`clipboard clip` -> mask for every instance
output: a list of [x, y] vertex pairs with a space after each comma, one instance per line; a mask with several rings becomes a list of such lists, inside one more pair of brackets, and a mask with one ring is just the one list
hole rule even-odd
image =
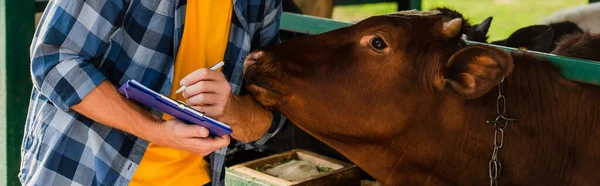
[[190, 107], [190, 106], [183, 102], [178, 100], [172, 99], [162, 94], [158, 94], [165, 100], [167, 100], [181, 108], [188, 111], [193, 112], [198, 115], [202, 117], [203, 118], [205, 117], [205, 113], [203, 112], [198, 111]]
[[128, 91], [124, 91], [125, 96], [128, 100], [130, 98], [128, 94]]

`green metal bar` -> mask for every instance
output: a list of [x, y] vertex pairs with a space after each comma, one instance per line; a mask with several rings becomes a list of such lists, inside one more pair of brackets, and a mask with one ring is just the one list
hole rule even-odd
[[422, 1], [420, 0], [410, 0], [411, 2], [411, 9], [415, 9], [420, 10], [422, 9]]
[[411, 9], [421, 10], [421, 0], [399, 0], [397, 1], [398, 5], [398, 9], [399, 11], [404, 10], [413, 10]]
[[[595, 61], [572, 58], [537, 52], [520, 50], [520, 51], [530, 53], [549, 61], [561, 68], [562, 74], [565, 78], [576, 81], [598, 85], [600, 85], [600, 63]], [[283, 30], [307, 34], [318, 34], [339, 28], [352, 25], [352, 23], [335, 21], [330, 19], [319, 18], [284, 12], [281, 21], [281, 29]], [[499, 46], [497, 45], [485, 44], [491, 46], [500, 48], [507, 51], [519, 50], [514, 48]], [[468, 41], [469, 44], [484, 44]]]
[[321, 18], [312, 16], [290, 13], [284, 12], [281, 18], [280, 28], [283, 30], [307, 34], [317, 34], [329, 31], [334, 29], [343, 27], [351, 25], [351, 23], [335, 21], [330, 19]]
[[20, 151], [23, 132], [32, 84], [29, 69], [29, 47], [34, 31], [34, 17], [35, 5], [33, 0], [0, 0], [0, 93], [0, 153], [0, 185], [20, 185], [18, 178], [18, 172], [20, 164]]
[[336, 0], [334, 5], [351, 5], [366, 4], [373, 3], [392, 2], [396, 2], [398, 7], [398, 10], [409, 10], [414, 9], [421, 10], [421, 1], [423, 0]]

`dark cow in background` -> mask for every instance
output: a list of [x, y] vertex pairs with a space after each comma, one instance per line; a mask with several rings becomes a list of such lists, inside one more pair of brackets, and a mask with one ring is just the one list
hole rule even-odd
[[550, 26], [544, 25], [534, 25], [521, 28], [511, 34], [507, 39], [496, 41], [490, 43], [493, 44], [504, 46], [529, 50], [547, 53], [551, 51], [552, 45], [557, 41], [553, 40], [554, 34], [554, 30]]
[[278, 110], [305, 131], [340, 152], [385, 185], [489, 185], [488, 167], [493, 149], [494, 126], [485, 122], [497, 116], [498, 85], [503, 82], [507, 116], [519, 118], [519, 122], [510, 122], [504, 132], [500, 158], [502, 166], [499, 182], [503, 185], [597, 185], [600, 181], [600, 144], [594, 142], [600, 135], [600, 87], [570, 81], [563, 78], [558, 69], [549, 62], [519, 51], [509, 53], [486, 45], [466, 45], [460, 36], [465, 32], [462, 19], [439, 11], [427, 12], [408, 11], [392, 15], [371, 17], [354, 25], [318, 35], [299, 38], [253, 52], [245, 59], [244, 72], [248, 90], [266, 108]]
[[582, 32], [582, 30], [574, 24], [569, 22], [563, 22], [561, 23], [555, 23], [548, 25], [535, 25], [529, 26], [519, 29], [510, 35], [507, 39], [504, 40], [494, 41], [490, 43], [498, 45], [535, 51], [549, 53], [557, 47], [557, 43], [563, 38], [571, 34], [577, 34]]
[[557, 47], [557, 43], [559, 42], [565, 37], [572, 34], [578, 35], [579, 33], [586, 32], [590, 34], [600, 34], [600, 24], [598, 17], [600, 14], [600, 3], [592, 3], [590, 4], [561, 10], [556, 12], [544, 19], [542, 24], [529, 26], [519, 29], [513, 33], [505, 40], [496, 41], [490, 42], [494, 44], [516, 48], [523, 48], [535, 51], [549, 53]]

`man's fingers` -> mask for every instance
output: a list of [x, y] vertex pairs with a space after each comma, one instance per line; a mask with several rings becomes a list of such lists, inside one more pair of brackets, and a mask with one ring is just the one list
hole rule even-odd
[[222, 83], [215, 81], [199, 81], [195, 83], [190, 85], [187, 85], [187, 87], [183, 93], [184, 98], [189, 98], [199, 94], [206, 93], [217, 93], [225, 91], [225, 87], [224, 89]]
[[226, 101], [221, 99], [224, 99], [223, 96], [219, 96], [218, 94], [214, 93], [201, 93], [189, 98], [187, 98], [186, 103], [191, 106], [203, 106], [212, 105], [218, 103]]
[[189, 86], [199, 81], [210, 81], [221, 80], [225, 80], [224, 74], [218, 71], [216, 71], [210, 70], [206, 68], [202, 68], [197, 70], [196, 70], [181, 79], [180, 84], [181, 85]]
[[219, 148], [227, 145], [230, 143], [231, 137], [228, 135], [223, 135], [225, 136], [220, 136], [214, 137], [214, 141], [215, 143]]
[[201, 126], [195, 125], [190, 125], [186, 124], [179, 120], [175, 119], [172, 119], [165, 122], [164, 128], [167, 132], [163, 134], [165, 135], [167, 140], [162, 141], [164, 145], [184, 150], [198, 154], [204, 156], [220, 148], [227, 146], [230, 142], [230, 138], [228, 135], [224, 136], [216, 137], [209, 136], [209, 130]]
[[208, 78], [208, 74], [210, 70], [206, 68], [202, 68], [197, 70], [196, 70], [186, 76], [180, 80], [180, 85], [184, 85], [187, 86], [195, 83], [202, 80], [211, 80], [209, 79]]
[[199, 148], [195, 151], [202, 155], [206, 155], [216, 150], [226, 146], [230, 143], [230, 137], [227, 135], [224, 136], [214, 137], [198, 138], [188, 139], [192, 146]]
[[183, 123], [175, 125], [175, 131], [174, 131], [177, 136], [184, 138], [205, 138], [209, 136], [209, 130], [201, 126], [195, 125], [190, 125]]

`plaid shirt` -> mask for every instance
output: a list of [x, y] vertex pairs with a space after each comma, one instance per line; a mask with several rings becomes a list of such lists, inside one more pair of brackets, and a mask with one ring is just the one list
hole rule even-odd
[[[125, 132], [97, 123], [70, 109], [70, 107], [79, 103], [91, 91], [103, 81], [107, 80], [118, 87], [131, 78], [151, 88], [167, 95], [171, 90], [174, 61], [183, 32], [186, 4], [185, 0], [53, 0], [48, 4], [31, 46], [31, 74], [34, 83], [22, 147], [21, 167], [19, 176], [23, 185], [127, 185], [141, 160], [147, 146], [148, 142]], [[279, 19], [281, 14], [281, 0], [235, 0], [228, 45], [225, 58], [226, 64], [223, 71], [230, 82], [234, 94], [239, 94], [242, 87], [242, 67], [244, 57], [253, 49], [278, 42]], [[213, 185], [223, 185], [225, 148], [214, 152], [210, 156]], [[274, 135], [283, 125], [285, 118], [275, 113], [273, 123], [268, 134], [250, 146], [261, 145]], [[159, 116], [161, 112], [151, 111]]]

